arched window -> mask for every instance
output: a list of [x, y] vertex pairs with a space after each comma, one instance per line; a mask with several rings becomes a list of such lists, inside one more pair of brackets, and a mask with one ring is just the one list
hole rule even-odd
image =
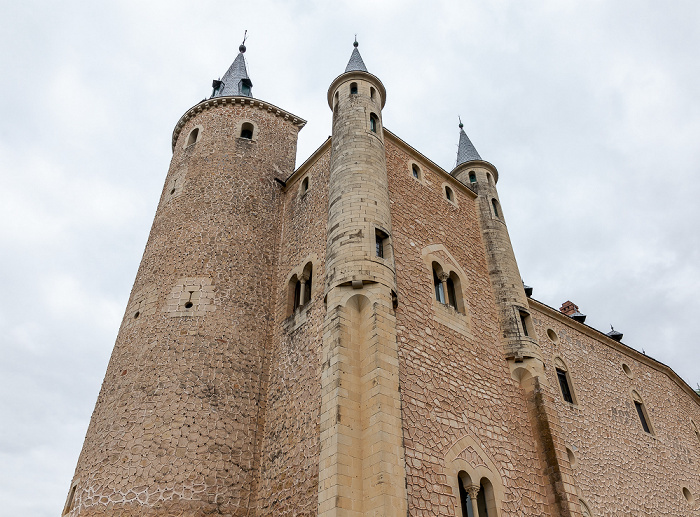
[[419, 179], [420, 181], [420, 170], [417, 164], [412, 164], [412, 174], [415, 179]]
[[442, 304], [450, 306], [456, 311], [464, 314], [465, 310], [462, 295], [461, 283], [457, 274], [453, 271], [447, 274], [437, 262], [433, 262], [432, 268], [433, 270], [433, 279], [436, 301]]
[[246, 139], [252, 140], [253, 136], [254, 127], [252, 123], [247, 122], [242, 124], [240, 137]]
[[445, 195], [448, 201], [454, 202], [454, 194], [451, 188], [447, 186], [445, 186]]
[[340, 92], [336, 91], [335, 96], [334, 107], [337, 107], [339, 100], [339, 93]]
[[436, 300], [440, 303], [445, 304], [445, 290], [442, 283], [440, 277], [442, 273], [442, 269], [435, 262], [433, 265], [433, 277], [434, 285]]
[[373, 99], [374, 99], [375, 94], [375, 90], [372, 86], [370, 89], [370, 98]]
[[308, 176], [302, 180], [301, 187], [301, 193], [302, 195], [306, 193], [308, 191], [309, 187], [309, 180]]
[[636, 391], [632, 391], [632, 396], [634, 405], [642, 426], [643, 430], [647, 433], [653, 435], [653, 430], [648, 415], [647, 411], [643, 402], [640, 396]]
[[186, 145], [188, 147], [196, 143], [198, 139], [199, 132], [199, 128], [194, 128], [189, 134]]
[[377, 132], [378, 122], [378, 118], [374, 113], [370, 113], [370, 129], [371, 131], [376, 133]]
[[352, 82], [350, 86], [350, 91], [351, 95], [354, 95], [358, 93], [358, 90], [357, 83]]
[[472, 171], [470, 171], [469, 174], [469, 179], [470, 183], [476, 183], [477, 181], [476, 174]]
[[493, 197], [492, 202], [493, 212], [495, 217], [500, 218], [500, 213], [497, 200], [494, 198]]
[[490, 173], [487, 172], [487, 180], [489, 185], [493, 185], [493, 178]]
[[484, 517], [495, 516], [497, 512], [495, 499], [495, 495], [493, 486], [488, 478], [482, 476], [477, 485], [466, 472], [461, 471], [458, 476], [459, 497], [462, 513], [462, 517]]
[[311, 301], [313, 271], [311, 262], [308, 262], [300, 275], [295, 274], [290, 278], [288, 290], [287, 314], [290, 315]]

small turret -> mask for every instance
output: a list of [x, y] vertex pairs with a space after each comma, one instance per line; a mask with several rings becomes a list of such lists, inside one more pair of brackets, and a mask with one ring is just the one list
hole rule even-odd
[[214, 80], [212, 84], [213, 90], [211, 98], [225, 96], [245, 96], [252, 97], [252, 83], [247, 73], [244, 55], [246, 48], [243, 42], [239, 47], [239, 53], [227, 71], [222, 78], [218, 80]]

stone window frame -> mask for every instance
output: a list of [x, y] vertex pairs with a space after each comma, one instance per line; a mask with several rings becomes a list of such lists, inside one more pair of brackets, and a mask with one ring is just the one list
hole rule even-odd
[[503, 214], [501, 206], [499, 201], [496, 197], [492, 197], [490, 202], [490, 206], [492, 217], [500, 221], [503, 221]]
[[[435, 244], [424, 247], [421, 253], [424, 266], [424, 277], [430, 287], [430, 296], [434, 320], [469, 338], [474, 338], [471, 332], [472, 326], [471, 315], [467, 298], [464, 294], [469, 292], [470, 281], [468, 276], [445, 246], [441, 244]], [[458, 277], [459, 285], [455, 289], [459, 288], [461, 301], [456, 311], [452, 306], [436, 301], [433, 276], [433, 263], [437, 263], [448, 276], [453, 273]], [[439, 255], [439, 253], [445, 254], [447, 258]]]
[[[411, 178], [421, 184], [425, 186], [425, 179], [424, 168], [416, 160], [410, 159], [408, 161], [408, 171]], [[416, 167], [418, 172], [418, 177], [416, 178], [413, 174], [413, 167]]]
[[[259, 132], [259, 128], [258, 124], [254, 121], [250, 119], [242, 119], [236, 124], [235, 135], [236, 140], [241, 140], [251, 142], [255, 142], [258, 140]], [[241, 137], [242, 128], [245, 123], [250, 123], [253, 127], [252, 137], [249, 139]]]
[[[453, 205], [453, 206], [458, 207], [459, 205], [456, 194], [456, 189], [448, 182], [443, 182], [441, 186], [442, 192], [442, 198], [446, 201]], [[447, 189], [451, 190], [453, 199], [451, 201], [447, 195]]]
[[[283, 326], [286, 331], [291, 332], [306, 322], [308, 309], [313, 306], [314, 297], [322, 288], [319, 284], [320, 280], [318, 266], [319, 261], [316, 254], [311, 254], [299, 262], [298, 265], [288, 272], [284, 285], [284, 321]], [[294, 306], [295, 294], [295, 283], [305, 276], [304, 275], [310, 273], [311, 289], [307, 297], [305, 292], [305, 297], [306, 301], [297, 307]]]
[[[372, 223], [369, 234], [371, 238], [370, 249], [370, 256], [372, 260], [381, 261], [383, 264], [386, 260], [393, 264], [394, 259], [393, 238], [393, 234], [386, 228]], [[376, 238], [378, 231], [385, 236], [383, 240], [383, 257], [376, 256]]]
[[[184, 140], [182, 147], [183, 149], [187, 149], [191, 148], [201, 141], [203, 133], [203, 125], [195, 125], [188, 133]], [[188, 144], [189, 141], [192, 134], [196, 129], [197, 134], [194, 142]]]
[[307, 174], [300, 180], [299, 185], [299, 197], [302, 198], [311, 190], [310, 174]]
[[[554, 371], [556, 383], [562, 401], [569, 406], [578, 407], [579, 403], [571, 376], [569, 368], [561, 356], [555, 356], [553, 361], [555, 372]], [[565, 400], [561, 387], [557, 370], [564, 371], [570, 394], [573, 402], [569, 402]]]
[[[490, 485], [491, 493], [486, 496], [492, 499], [487, 501], [487, 508], [489, 517], [500, 517], [505, 493], [504, 485], [495, 463], [475, 440], [469, 436], [464, 436], [449, 448], [445, 456], [445, 468], [446, 480], [452, 491], [454, 498], [454, 517], [462, 517], [462, 507], [459, 495], [459, 478], [465, 479], [462, 473], [466, 474], [469, 480], [478, 480], [480, 484], [485, 478]], [[472, 449], [480, 459], [479, 465], [472, 465], [460, 456], [468, 447]]]
[[61, 516], [64, 516], [70, 513], [75, 507], [77, 487], [80, 482], [80, 478], [76, 478], [71, 484], [64, 506]]
[[[655, 438], [656, 436], [655, 428], [652, 422], [645, 404], [644, 400], [636, 389], [630, 389], [629, 394], [632, 401], [632, 405], [634, 409], [634, 414], [636, 414], [639, 421], [639, 427], [645, 434]], [[644, 431], [643, 426], [638, 414], [637, 407], [637, 403], [639, 404], [647, 426], [649, 432]]]
[[579, 498], [579, 503], [581, 507], [582, 517], [593, 517], [593, 513], [590, 509], [590, 505], [586, 503], [586, 501], [581, 498]]

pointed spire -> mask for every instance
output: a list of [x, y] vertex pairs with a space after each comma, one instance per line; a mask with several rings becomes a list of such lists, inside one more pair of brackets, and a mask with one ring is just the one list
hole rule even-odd
[[463, 129], [463, 125], [460, 117], [459, 129], [460, 127], [460, 135], [456, 166], [469, 161], [477, 160], [481, 160], [481, 158], [470, 140]]
[[214, 80], [212, 86], [214, 90], [211, 97], [228, 96], [245, 96], [252, 97], [252, 82], [248, 76], [245, 61], [244, 54], [246, 50], [245, 43], [246, 35], [243, 42], [239, 47], [239, 53], [221, 80]]
[[347, 66], [346, 65], [345, 73], [353, 71], [359, 71], [368, 72], [368, 71], [360, 55], [358, 48], [359, 44], [356, 38], [353, 44], [354, 48]]

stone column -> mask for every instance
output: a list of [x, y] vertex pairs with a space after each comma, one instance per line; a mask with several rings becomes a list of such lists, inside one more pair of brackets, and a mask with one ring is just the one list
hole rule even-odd
[[470, 498], [470, 502], [472, 510], [473, 517], [479, 517], [479, 514], [477, 501], [478, 493], [481, 487], [477, 485], [470, 485], [465, 487], [465, 491], [469, 494]]

